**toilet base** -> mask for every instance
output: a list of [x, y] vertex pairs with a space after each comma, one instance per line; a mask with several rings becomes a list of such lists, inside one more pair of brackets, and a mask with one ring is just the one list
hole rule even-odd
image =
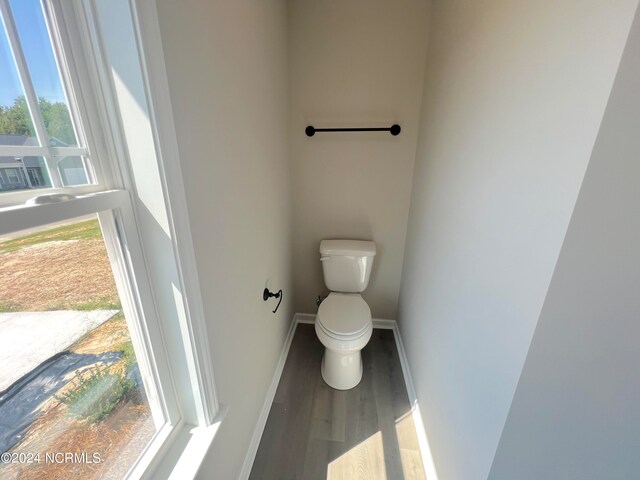
[[321, 374], [324, 381], [331, 387], [338, 390], [348, 390], [355, 387], [360, 383], [363, 372], [362, 359], [360, 350], [353, 352], [342, 352], [331, 350], [326, 347], [322, 361]]

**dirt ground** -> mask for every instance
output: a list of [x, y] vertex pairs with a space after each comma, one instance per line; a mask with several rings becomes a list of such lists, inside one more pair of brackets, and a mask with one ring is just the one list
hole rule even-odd
[[53, 241], [27, 246], [15, 251], [0, 253], [0, 304], [4, 304], [7, 310], [22, 311], [46, 311], [68, 309], [91, 309], [92, 305], [101, 306], [117, 305], [119, 301], [110, 265], [102, 239], [73, 239], [75, 240]]
[[[0, 311], [35, 311], [118, 308], [120, 304], [105, 247], [96, 221], [68, 226], [23, 238], [0, 243]], [[53, 396], [40, 406], [40, 414], [20, 441], [9, 453], [14, 453], [79, 452], [98, 453], [101, 461], [97, 463], [45, 463], [0, 465], [0, 478], [25, 480], [40, 479], [111, 479], [122, 478], [156, 431], [144, 391], [141, 385], [129, 393], [107, 418], [91, 423], [75, 418], [64, 404]], [[77, 353], [97, 353], [130, 350], [130, 336], [123, 314], [118, 314], [71, 345], [68, 350]], [[124, 370], [129, 359], [124, 358], [115, 367]], [[58, 393], [74, 387], [72, 381]]]
[[[88, 426], [70, 417], [64, 406], [58, 403], [51, 408], [36, 421], [25, 438], [11, 453], [41, 453], [40, 462], [28, 464], [9, 464], [0, 466], [0, 478], [8, 480], [58, 480], [81, 479], [110, 479], [117, 480], [123, 478], [134, 461], [144, 448], [155, 431], [154, 424], [147, 407], [132, 400], [122, 403], [106, 420]], [[47, 462], [45, 456], [46, 452], [51, 453], [63, 452], [84, 453], [90, 461], [74, 462]], [[93, 462], [95, 453], [99, 454], [99, 461]]]

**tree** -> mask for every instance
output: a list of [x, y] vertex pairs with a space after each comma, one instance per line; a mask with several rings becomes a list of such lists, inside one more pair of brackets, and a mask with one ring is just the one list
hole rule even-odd
[[49, 137], [54, 137], [62, 141], [68, 145], [76, 145], [75, 136], [72, 125], [69, 112], [66, 104], [62, 102], [57, 102], [53, 103], [41, 97], [39, 100], [39, 106]]
[[33, 129], [28, 111], [26, 100], [24, 96], [19, 96], [14, 101], [13, 105], [9, 106], [0, 106], [0, 133], [5, 134], [23, 135], [27, 136], [31, 135], [34, 130]]
[[[67, 105], [63, 102], [51, 102], [41, 96], [38, 100], [39, 108], [49, 137], [54, 137], [68, 145], [76, 145], [75, 135], [73, 129]], [[24, 96], [20, 96], [16, 98], [11, 106], [0, 106], [0, 134], [9, 134], [29, 136], [33, 136], [35, 131], [32, 124], [26, 100]]]

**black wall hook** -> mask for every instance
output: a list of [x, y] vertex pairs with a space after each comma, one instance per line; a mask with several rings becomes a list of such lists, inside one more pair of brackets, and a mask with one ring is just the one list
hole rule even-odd
[[273, 298], [279, 299], [279, 301], [276, 307], [272, 312], [272, 313], [276, 313], [282, 301], [283, 296], [283, 292], [281, 288], [277, 293], [273, 293], [267, 288], [266, 287], [263, 291], [263, 300], [266, 301], [270, 298], [275, 297]]

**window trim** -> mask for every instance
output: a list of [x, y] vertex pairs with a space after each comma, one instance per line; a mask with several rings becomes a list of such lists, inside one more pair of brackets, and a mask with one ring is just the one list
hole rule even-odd
[[[178, 424], [154, 457], [143, 458], [140, 463], [149, 461], [140, 478], [194, 478], [219, 428], [230, 408], [218, 402], [213, 371], [213, 364], [209, 341], [195, 254], [194, 250], [174, 121], [155, 0], [127, 0], [137, 42], [137, 53], [144, 84], [145, 97], [149, 108], [149, 121], [151, 126], [164, 199], [168, 213], [170, 236], [183, 297], [183, 304], [186, 316], [184, 326], [188, 332], [189, 375], [193, 386], [199, 387], [192, 392], [196, 403], [197, 423], [193, 425], [186, 423]], [[93, 0], [88, 0], [82, 15], [95, 16]], [[106, 69], [96, 71], [101, 82], [108, 83]], [[106, 110], [112, 115], [116, 110], [111, 102], [106, 102]], [[86, 31], [87, 36], [96, 40], [97, 31]], [[98, 39], [98, 55], [103, 55], [104, 47]], [[138, 476], [134, 469], [132, 477]], [[112, 85], [110, 91], [114, 95]]]
[[151, 381], [143, 382], [148, 402], [157, 431], [167, 424], [173, 424], [179, 421], [179, 416], [176, 411], [176, 396], [174, 384], [170, 374], [169, 361], [164, 343], [164, 337], [151, 291], [148, 271], [144, 261], [141, 244], [133, 216], [132, 205], [127, 191], [117, 209], [98, 212], [98, 217], [108, 255], [110, 259], [116, 285], [135, 352], [145, 352], [136, 356], [141, 375]]
[[207, 322], [204, 309], [186, 197], [170, 94], [162, 46], [156, 0], [128, 0], [131, 6], [132, 18], [138, 41], [138, 53], [146, 86], [147, 100], [150, 110], [150, 117], [166, 203], [168, 208], [172, 242], [181, 284], [185, 293], [185, 307], [188, 321], [193, 360], [194, 379], [200, 388], [197, 408], [200, 424], [207, 426], [216, 424], [227, 408], [219, 404], [216, 390], [211, 351], [208, 339]]
[[[155, 455], [140, 458], [140, 465], [147, 464], [145, 469], [135, 468], [131, 474], [133, 478], [143, 471], [142, 478], [164, 478], [175, 474], [179, 478], [187, 478], [199, 468], [218, 428], [228, 412], [228, 407], [218, 402], [213, 371], [213, 365], [192, 237], [169, 90], [155, 0], [122, 0], [127, 3], [136, 40], [136, 52], [144, 86], [145, 99], [149, 109], [149, 122], [152, 132], [158, 171], [160, 175], [163, 200], [167, 213], [172, 251], [176, 266], [180, 291], [184, 316], [178, 319], [182, 332], [186, 333], [185, 346], [188, 371], [184, 372], [189, 377], [193, 390], [187, 394], [192, 395], [195, 405], [195, 418], [191, 424], [182, 420], [168, 436]], [[80, 44], [92, 46], [93, 61], [89, 63], [90, 70], [81, 72], [89, 76], [93, 83], [100, 86], [96, 102], [89, 105], [97, 108], [95, 114], [100, 115], [109, 130], [111, 142], [103, 140], [103, 148], [117, 159], [127, 158], [123, 128], [119, 121], [120, 113], [106, 57], [106, 49], [97, 24], [95, 0], [76, 0], [72, 2], [49, 0], [56, 8], [55, 14], [61, 17], [65, 6], [76, 16], [79, 28], [71, 33]], [[135, 189], [135, 180], [125, 161], [112, 167], [111, 178], [129, 188]], [[64, 25], [65, 18], [60, 18], [59, 24]], [[186, 454], [187, 461], [180, 461]]]

